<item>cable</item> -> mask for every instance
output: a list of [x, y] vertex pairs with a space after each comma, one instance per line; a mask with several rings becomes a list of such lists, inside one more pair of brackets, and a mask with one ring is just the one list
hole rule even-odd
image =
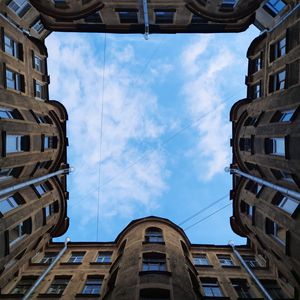
[[195, 223], [185, 228], [184, 231], [185, 231], [204, 221], [205, 220], [219, 212], [228, 206], [232, 204], [230, 203], [228, 204], [227, 204], [219, 209], [215, 211], [209, 215], [201, 219]]
[[179, 225], [180, 226], [187, 222], [195, 217], [208, 209], [224, 199], [228, 197], [228, 194], [226, 194], [220, 198], [204, 208], [194, 214], [186, 219], [177, 225]]
[[98, 193], [97, 212], [97, 230], [96, 241], [99, 240], [99, 225], [100, 205], [100, 193], [101, 173], [101, 168], [102, 150], [102, 146], [103, 126], [103, 120], [104, 100], [104, 94], [105, 86], [104, 88], [105, 78], [106, 58], [106, 32], [104, 36], [103, 56], [103, 63], [102, 82], [102, 86], [101, 107], [100, 136], [99, 155], [98, 174]]

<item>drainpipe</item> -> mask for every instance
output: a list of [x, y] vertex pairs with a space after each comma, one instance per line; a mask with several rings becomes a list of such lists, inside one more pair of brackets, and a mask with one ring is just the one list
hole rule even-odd
[[269, 187], [274, 190], [278, 191], [281, 193], [285, 194], [285, 195], [298, 200], [300, 201], [300, 193], [284, 187], [274, 184], [265, 180], [249, 174], [241, 171], [240, 170], [226, 167], [225, 170], [225, 172], [229, 172], [232, 174], [237, 174], [241, 176], [251, 180], [259, 184]]
[[29, 290], [27, 291], [22, 299], [23, 300], [31, 299], [30, 298], [32, 294], [33, 294], [35, 290], [43, 280], [48, 274], [55, 265], [59, 259], [60, 259], [67, 249], [67, 245], [70, 240], [70, 239], [68, 236], [65, 240], [63, 249], [62, 249], [53, 261], [43, 273]]
[[142, 0], [143, 2], [143, 7], [144, 17], [145, 31], [144, 36], [147, 41], [149, 38], [149, 20], [148, 9], [148, 5], [147, 0]]
[[246, 263], [242, 257], [236, 249], [232, 240], [227, 243], [232, 247], [233, 252], [242, 265], [245, 269], [248, 274], [249, 274], [251, 278], [255, 283], [262, 293], [267, 300], [273, 300], [273, 299], [266, 289], [264, 287], [259, 280]]
[[9, 187], [2, 190], [0, 190], [0, 196], [11, 193], [26, 187], [30, 185], [35, 184], [48, 179], [55, 176], [62, 174], [68, 174], [74, 170], [73, 168], [65, 168], [67, 169], [62, 169], [52, 173], [50, 173], [46, 175], [20, 183]]

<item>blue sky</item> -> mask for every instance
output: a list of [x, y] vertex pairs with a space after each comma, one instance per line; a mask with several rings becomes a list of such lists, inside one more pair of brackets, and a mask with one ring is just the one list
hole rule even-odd
[[[106, 50], [103, 94], [102, 76], [104, 69], [103, 58], [105, 34], [71, 33], [52, 33], [46, 40], [49, 55], [48, 66], [51, 79], [50, 98], [61, 101], [69, 112], [68, 130], [69, 144], [68, 150], [69, 162], [76, 170], [68, 177], [68, 188], [70, 195], [68, 206], [70, 225], [67, 235], [74, 241], [112, 241], [123, 228], [133, 219], [151, 215], [165, 217], [178, 224], [223, 196], [228, 195], [231, 187], [231, 177], [223, 171], [231, 160], [229, 112], [232, 104], [246, 95], [244, 80], [247, 69], [246, 51], [250, 43], [260, 32], [252, 26], [246, 32], [237, 34], [150, 35], [148, 42], [141, 35], [106, 35]], [[218, 213], [186, 231], [192, 243], [226, 244], [231, 238], [236, 244], [245, 243], [244, 239], [234, 235], [228, 222], [233, 208], [229, 205]], [[228, 197], [183, 225], [183, 229], [207, 216], [230, 202]], [[102, 139], [99, 189], [99, 170], [102, 94], [103, 102]], [[100, 195], [98, 233], [97, 237], [98, 195]]]

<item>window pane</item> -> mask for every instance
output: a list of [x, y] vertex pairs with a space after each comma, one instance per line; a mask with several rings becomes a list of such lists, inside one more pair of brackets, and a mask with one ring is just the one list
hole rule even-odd
[[0, 200], [0, 211], [3, 215], [4, 214], [8, 212], [13, 209], [18, 207], [18, 204], [16, 200], [13, 196], [10, 196], [6, 198]]

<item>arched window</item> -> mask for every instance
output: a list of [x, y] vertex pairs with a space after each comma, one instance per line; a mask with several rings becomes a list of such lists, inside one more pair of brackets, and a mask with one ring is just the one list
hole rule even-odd
[[184, 255], [188, 257], [189, 255], [189, 251], [186, 245], [183, 241], [181, 241], [181, 245]]
[[162, 231], [161, 229], [155, 227], [151, 227], [146, 229], [145, 237], [145, 241], [149, 243], [160, 243], [164, 242]]

